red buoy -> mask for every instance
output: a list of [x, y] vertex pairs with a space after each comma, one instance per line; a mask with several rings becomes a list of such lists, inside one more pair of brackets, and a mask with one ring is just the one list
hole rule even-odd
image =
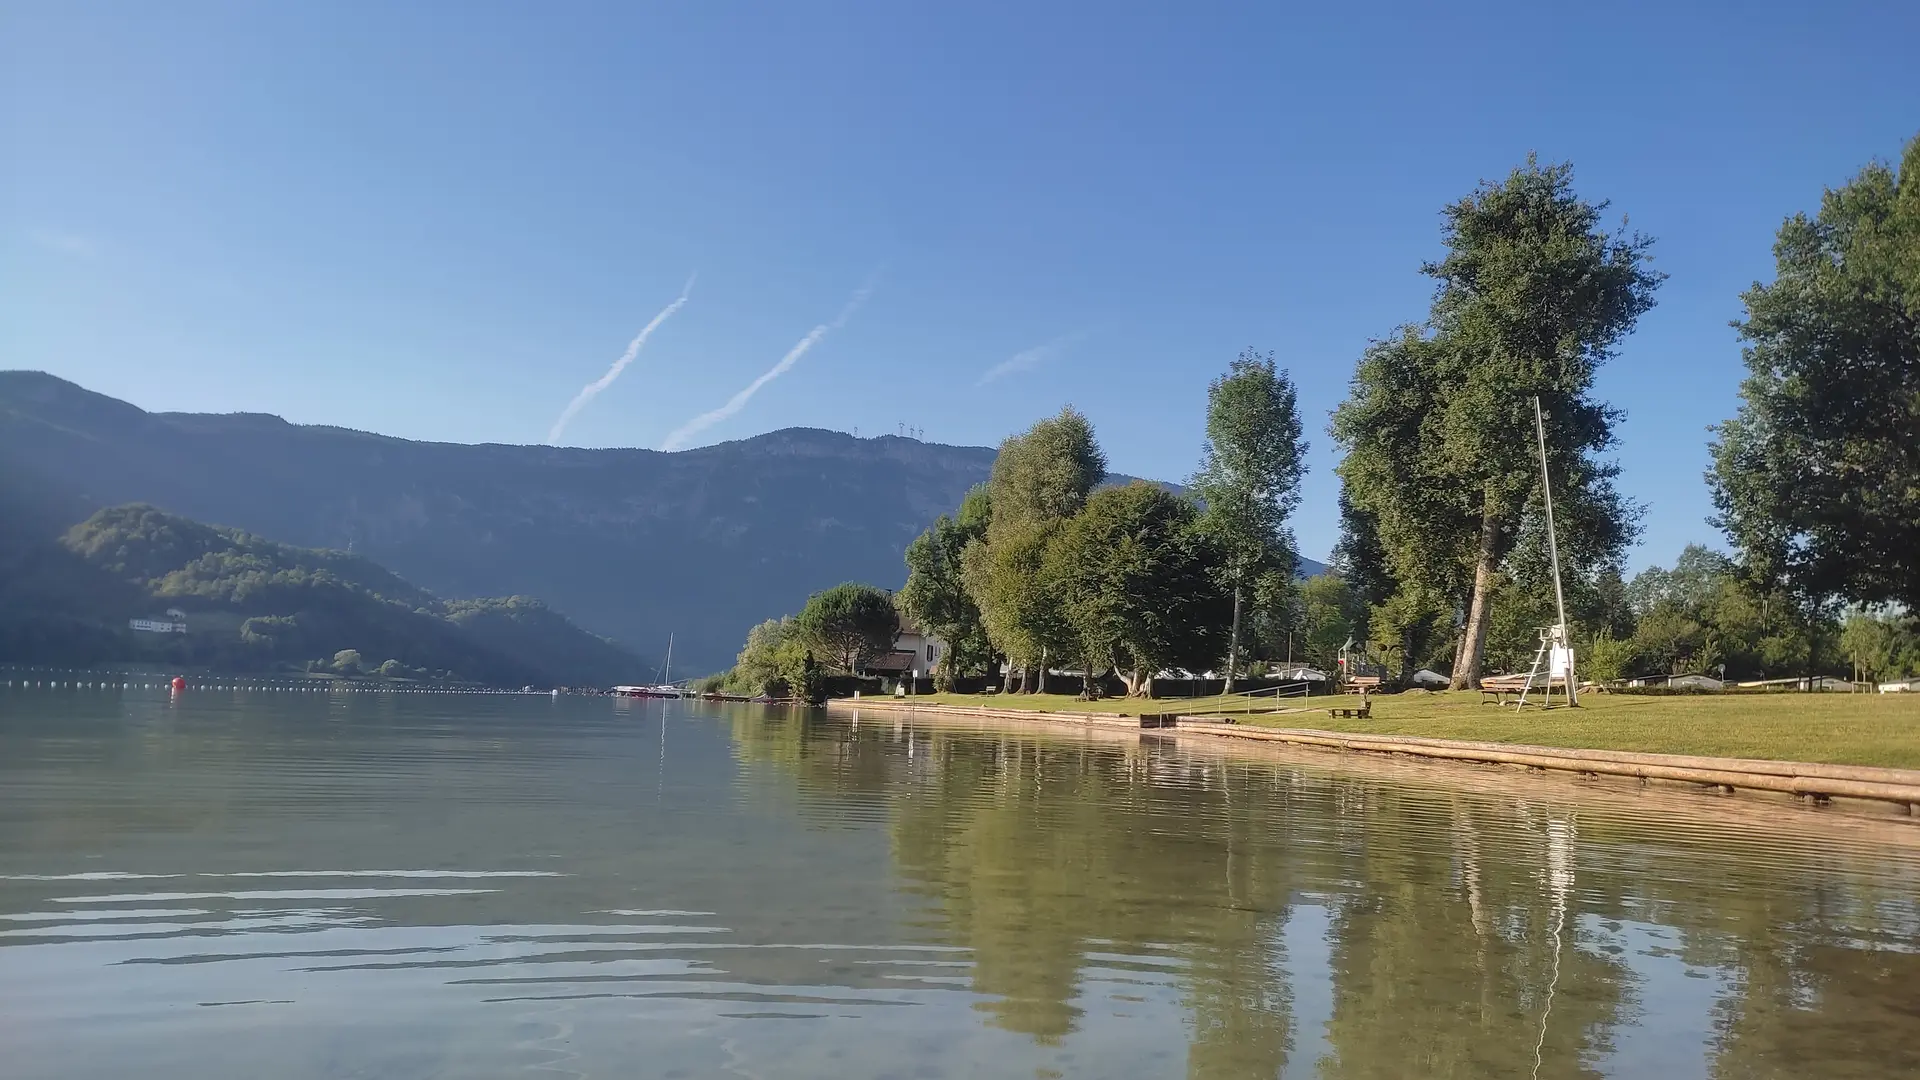
[[177, 692], [182, 691], [186, 688], [186, 680], [182, 677], [177, 676], [172, 679], [171, 684], [172, 689]]

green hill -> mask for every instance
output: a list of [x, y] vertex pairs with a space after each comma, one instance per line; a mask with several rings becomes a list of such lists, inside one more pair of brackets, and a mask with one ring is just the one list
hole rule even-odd
[[[154, 661], [241, 671], [301, 669], [316, 664], [361, 671], [502, 685], [605, 684], [637, 680], [647, 665], [619, 645], [584, 631], [537, 600], [524, 597], [446, 602], [367, 559], [340, 551], [295, 547], [235, 529], [207, 525], [137, 504], [99, 510], [55, 544], [11, 543], [0, 553], [0, 659], [22, 662]], [[138, 633], [128, 628], [128, 619], [163, 616], [169, 609], [184, 613], [187, 634]], [[346, 649], [358, 653], [359, 663], [334, 664], [335, 657]]]

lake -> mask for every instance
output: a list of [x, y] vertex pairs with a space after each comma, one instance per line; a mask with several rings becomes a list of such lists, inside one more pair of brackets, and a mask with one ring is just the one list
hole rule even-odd
[[1004, 730], [871, 714], [855, 719], [742, 706], [573, 697], [0, 689], [0, 1073], [29, 1078], [402, 1077], [1539, 1077], [1920, 1077], [1920, 829], [1768, 803], [1332, 755], [1231, 748], [1155, 735]]

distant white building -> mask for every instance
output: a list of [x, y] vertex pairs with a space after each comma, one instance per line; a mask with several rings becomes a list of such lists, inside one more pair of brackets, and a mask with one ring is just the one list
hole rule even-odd
[[1906, 679], [1880, 683], [1877, 688], [1879, 693], [1910, 692], [1920, 692], [1920, 678], [1910, 678]]
[[936, 636], [913, 624], [903, 621], [894, 646], [895, 663], [901, 665], [893, 669], [920, 679], [930, 677], [938, 662], [947, 653], [947, 644]]
[[168, 611], [168, 619], [151, 619], [135, 618], [129, 620], [130, 629], [136, 632], [155, 633], [172, 633], [185, 634], [188, 630], [186, 622], [181, 621], [184, 617], [178, 611]]

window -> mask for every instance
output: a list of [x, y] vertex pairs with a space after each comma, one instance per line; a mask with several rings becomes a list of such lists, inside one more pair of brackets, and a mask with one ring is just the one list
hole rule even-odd
[[930, 662], [934, 660], [936, 651], [934, 643], [929, 642], [926, 647], [927, 660]]

